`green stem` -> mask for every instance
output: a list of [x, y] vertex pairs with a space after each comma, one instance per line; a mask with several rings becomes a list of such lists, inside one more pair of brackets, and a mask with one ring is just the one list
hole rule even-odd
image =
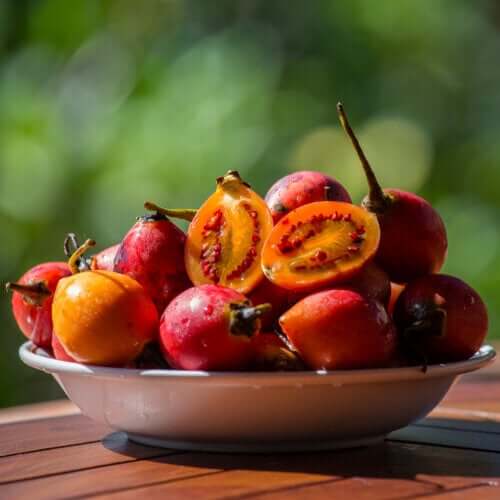
[[368, 202], [365, 203], [367, 209], [375, 213], [382, 213], [390, 206], [391, 200], [390, 196], [386, 195], [383, 191], [370, 164], [367, 159], [361, 146], [355, 134], [350, 125], [342, 103], [338, 102], [337, 105], [337, 110], [340, 122], [344, 130], [350, 139], [362, 165], [369, 187]]
[[166, 209], [159, 206], [151, 202], [147, 201], [144, 204], [144, 208], [150, 211], [154, 211], [165, 216], [170, 217], [181, 219], [188, 221], [192, 221], [197, 212], [197, 209]]

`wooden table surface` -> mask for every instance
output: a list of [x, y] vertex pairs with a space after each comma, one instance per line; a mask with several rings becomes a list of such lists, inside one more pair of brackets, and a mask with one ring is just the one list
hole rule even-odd
[[331, 452], [247, 455], [184, 452], [147, 447], [128, 442], [123, 433], [113, 431], [82, 416], [70, 402], [62, 401], [0, 410], [0, 499], [111, 498], [181, 498], [310, 499], [314, 498], [387, 499], [431, 498], [446, 499], [500, 499], [500, 362], [479, 373], [465, 376], [456, 384], [442, 403], [427, 419], [394, 433], [382, 444], [371, 447]]

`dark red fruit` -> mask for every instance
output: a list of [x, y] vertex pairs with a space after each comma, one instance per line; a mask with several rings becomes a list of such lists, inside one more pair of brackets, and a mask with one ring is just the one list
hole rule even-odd
[[370, 165], [355, 135], [350, 126], [341, 103], [337, 107], [341, 123], [352, 142], [359, 157], [367, 178], [369, 186], [369, 194], [363, 201], [363, 206], [368, 210], [376, 214], [380, 223], [381, 235], [380, 242], [375, 261], [389, 274], [391, 281], [398, 283], [405, 283], [424, 275], [439, 272], [445, 260], [447, 251], [447, 237], [444, 224], [440, 216], [432, 206], [424, 199], [412, 193], [396, 189], [386, 189], [382, 190]]
[[356, 277], [347, 282], [343, 285], [339, 285], [338, 288], [348, 289], [359, 292], [359, 293], [367, 298], [378, 301], [384, 306], [388, 305], [391, 293], [391, 283], [389, 279], [388, 274], [375, 264], [371, 263], [362, 269]]
[[54, 292], [60, 279], [71, 274], [70, 268], [63, 262], [49, 262], [35, 266], [24, 274], [17, 283], [7, 283], [6, 288], [14, 292], [12, 299], [12, 311], [19, 328], [35, 345], [46, 348], [50, 348], [51, 344], [53, 327], [51, 309]]
[[254, 353], [254, 358], [252, 364], [252, 368], [261, 371], [279, 371], [304, 370], [305, 366], [296, 353], [290, 350], [284, 342], [274, 333], [262, 333], [252, 338]]
[[117, 244], [103, 250], [97, 254], [91, 257], [91, 265], [90, 263], [91, 270], [100, 270], [113, 271], [114, 265], [114, 261], [117, 252], [120, 246], [121, 245]]
[[405, 351], [424, 362], [448, 362], [468, 359], [480, 348], [486, 336], [488, 328], [488, 317], [486, 307], [478, 293], [460, 279], [451, 276], [434, 274], [422, 277], [408, 284], [397, 300], [394, 311], [394, 319]]
[[53, 335], [52, 336], [52, 350], [54, 358], [59, 359], [57, 360], [75, 362], [77, 361], [67, 353], [64, 348], [55, 334]]
[[154, 302], [160, 314], [172, 299], [191, 285], [186, 273], [184, 263], [184, 254], [185, 234], [162, 213], [157, 211], [152, 215], [141, 217], [125, 236], [116, 253], [113, 271], [128, 275], [140, 283]]
[[255, 290], [250, 293], [248, 297], [254, 305], [270, 303], [272, 307], [270, 311], [262, 315], [261, 320], [262, 330], [271, 331], [280, 315], [284, 313], [292, 303], [299, 299], [294, 300], [295, 294], [289, 290], [284, 289], [274, 284], [265, 278]]
[[298, 207], [312, 202], [321, 201], [341, 201], [351, 203], [350, 195], [340, 183], [331, 177], [322, 173], [314, 171], [300, 171], [288, 175], [278, 180], [269, 190], [265, 197], [265, 200], [270, 210], [273, 217], [274, 223], [281, 219], [284, 215]]
[[309, 367], [313, 369], [358, 369], [388, 366], [396, 354], [396, 332], [392, 322], [383, 306], [379, 303], [351, 290], [332, 289], [311, 295], [297, 303], [280, 318], [280, 326], [290, 343]]
[[260, 331], [259, 317], [271, 307], [267, 304], [253, 307], [248, 299], [236, 290], [215, 285], [202, 285], [185, 290], [170, 303], [163, 314], [160, 324], [160, 344], [164, 355], [169, 364], [174, 368], [193, 370], [240, 370], [249, 366], [254, 353], [251, 337]]

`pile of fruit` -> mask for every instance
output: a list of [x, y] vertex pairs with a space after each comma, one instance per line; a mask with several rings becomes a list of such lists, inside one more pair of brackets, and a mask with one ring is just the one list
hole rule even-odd
[[[148, 202], [144, 207], [153, 213], [139, 218], [120, 243], [89, 258], [84, 255], [95, 243], [90, 239], [80, 246], [73, 234], [64, 241], [69, 261], [43, 263], [29, 270], [18, 282], [6, 284], [13, 291], [12, 310], [20, 329], [35, 345], [51, 350], [56, 359], [99, 365], [138, 368], [167, 367], [191, 370], [249, 370], [354, 369], [448, 362], [467, 359], [479, 349], [488, 331], [487, 308], [477, 293], [460, 279], [439, 273], [447, 253], [446, 231], [441, 217], [425, 199], [403, 190], [381, 188], [339, 104], [338, 111], [342, 125], [353, 144], [368, 179], [369, 193], [360, 206], [354, 205], [345, 187], [331, 177], [312, 171], [296, 172], [275, 182], [263, 200], [234, 170], [217, 179], [216, 190], [198, 210], [168, 210]], [[170, 220], [177, 216], [191, 221], [186, 235]]]

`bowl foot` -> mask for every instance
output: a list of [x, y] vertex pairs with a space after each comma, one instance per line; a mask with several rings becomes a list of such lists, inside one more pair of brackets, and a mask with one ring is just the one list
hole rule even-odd
[[369, 446], [377, 444], [384, 440], [385, 435], [371, 436], [361, 438], [345, 440], [336, 440], [292, 442], [233, 442], [224, 443], [218, 442], [192, 441], [181, 441], [158, 438], [131, 433], [127, 433], [128, 439], [134, 442], [145, 445], [150, 446], [180, 450], [213, 452], [224, 453], [278, 453], [318, 451], [344, 449]]

